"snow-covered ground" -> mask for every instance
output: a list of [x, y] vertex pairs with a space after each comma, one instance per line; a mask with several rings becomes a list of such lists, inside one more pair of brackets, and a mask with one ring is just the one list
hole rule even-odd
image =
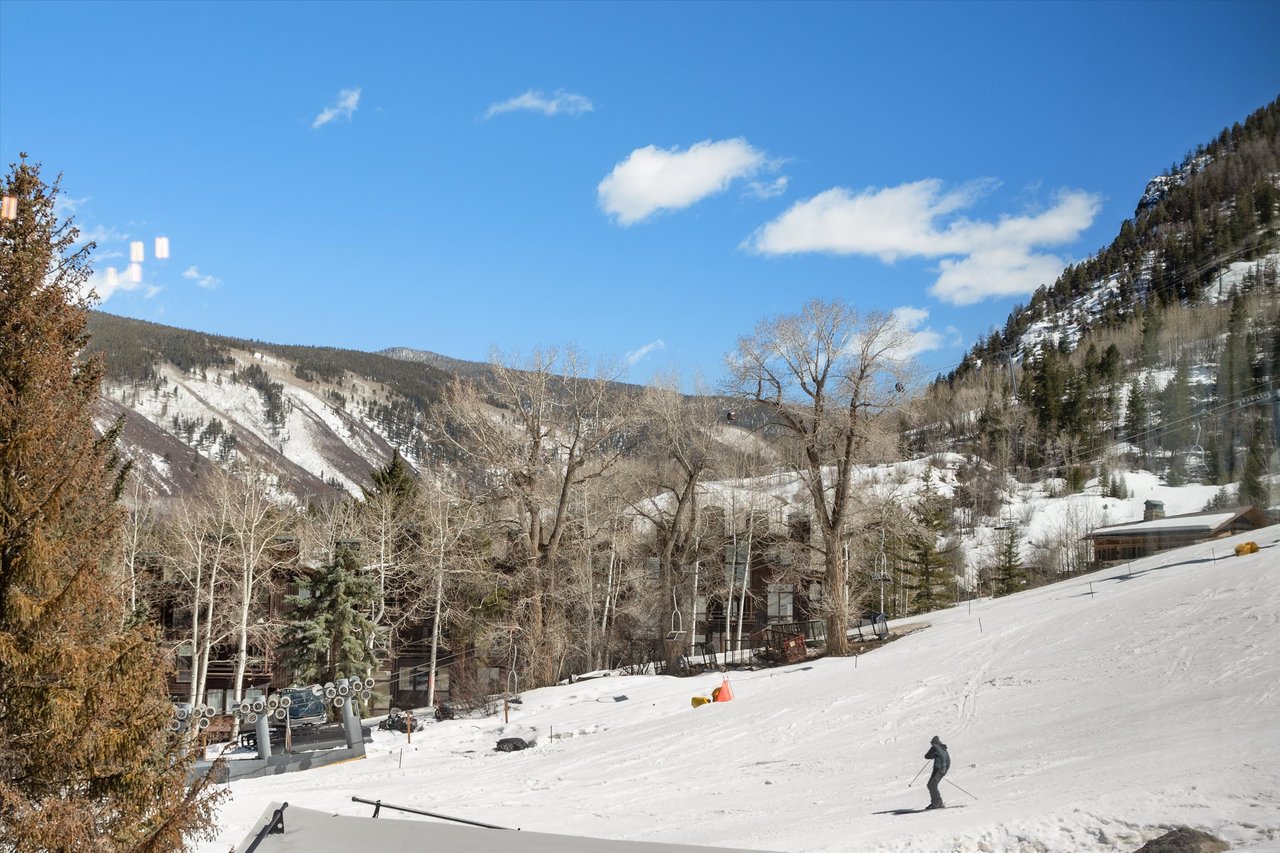
[[[729, 673], [735, 700], [692, 709], [690, 697], [709, 694], [721, 677], [607, 677], [525, 693], [505, 728], [500, 716], [432, 723], [408, 745], [403, 734], [377, 732], [367, 760], [317, 770], [236, 783], [221, 815], [222, 835], [201, 849], [221, 853], [240, 840], [271, 799], [352, 816], [371, 814], [352, 795], [528, 830], [602, 837], [787, 851], [1130, 851], [1175, 825], [1188, 824], [1222, 837], [1238, 850], [1280, 850], [1280, 526], [1160, 555], [1031, 591], [902, 621], [930, 625], [861, 658], [817, 660], [788, 667]], [[893, 810], [926, 805], [923, 777], [909, 788], [934, 733], [950, 746], [953, 767], [943, 788], [946, 811], [895, 816]], [[511, 754], [492, 751], [499, 736], [533, 729], [540, 735], [535, 748]], [[1250, 557], [1228, 556], [1234, 544], [1250, 538], [1263, 547]]]

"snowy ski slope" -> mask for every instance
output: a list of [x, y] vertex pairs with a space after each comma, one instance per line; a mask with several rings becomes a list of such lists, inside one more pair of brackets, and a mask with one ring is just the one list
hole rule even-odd
[[[350, 815], [370, 814], [352, 795], [529, 830], [613, 838], [790, 851], [1127, 851], [1181, 823], [1215, 833], [1240, 850], [1280, 850], [1280, 526], [1245, 535], [1171, 552], [1024, 593], [902, 621], [930, 625], [859, 659], [823, 659], [787, 667], [729, 674], [735, 701], [692, 709], [690, 696], [709, 693], [721, 678], [606, 677], [526, 693], [504, 729], [500, 716], [432, 723], [406, 746], [404, 734], [379, 732], [366, 761], [236, 784], [221, 816], [222, 834], [201, 849], [221, 853], [240, 840], [270, 799]], [[933, 734], [949, 745], [954, 763], [949, 778], [974, 796], [943, 783], [948, 810], [902, 816], [888, 812], [927, 804], [924, 777], [909, 789]], [[540, 735], [536, 748], [509, 754], [491, 750], [499, 735], [533, 729]], [[1234, 543], [1256, 540], [1262, 551], [1244, 558], [1230, 556]]]

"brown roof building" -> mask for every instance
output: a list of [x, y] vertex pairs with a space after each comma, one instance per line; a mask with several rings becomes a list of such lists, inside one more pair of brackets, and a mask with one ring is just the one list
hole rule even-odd
[[1127, 561], [1169, 550], [1267, 526], [1268, 522], [1263, 512], [1254, 506], [1238, 507], [1165, 517], [1162, 503], [1158, 501], [1147, 501], [1142, 521], [1110, 526], [1097, 529], [1084, 538], [1092, 541], [1094, 564], [1103, 564]]

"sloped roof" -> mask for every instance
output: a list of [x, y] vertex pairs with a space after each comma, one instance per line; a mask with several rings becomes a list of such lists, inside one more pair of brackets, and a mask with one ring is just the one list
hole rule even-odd
[[[408, 820], [337, 815], [290, 805], [284, 810], [284, 833], [265, 836], [254, 853], [349, 853], [361, 850], [376, 850], [380, 853], [419, 853], [430, 850], [476, 853], [749, 853], [741, 848], [716, 848], [691, 845], [621, 841], [533, 832], [477, 828], [427, 820]], [[279, 804], [271, 802], [235, 851], [244, 853], [253, 843], [260, 829], [268, 824]]]
[[1210, 535], [1244, 515], [1248, 515], [1257, 526], [1263, 526], [1266, 522], [1259, 511], [1253, 505], [1228, 509], [1178, 515], [1145, 521], [1132, 522], [1095, 529], [1087, 538], [1094, 539], [1108, 536], [1168, 532], [1179, 530], [1202, 531]]

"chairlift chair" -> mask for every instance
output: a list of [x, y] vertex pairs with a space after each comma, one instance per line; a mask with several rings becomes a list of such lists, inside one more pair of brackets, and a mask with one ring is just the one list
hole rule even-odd
[[682, 618], [676, 602], [675, 589], [672, 590], [673, 606], [673, 610], [670, 629], [666, 636], [666, 641], [677, 641], [681, 640], [685, 637], [686, 632], [682, 627]]

